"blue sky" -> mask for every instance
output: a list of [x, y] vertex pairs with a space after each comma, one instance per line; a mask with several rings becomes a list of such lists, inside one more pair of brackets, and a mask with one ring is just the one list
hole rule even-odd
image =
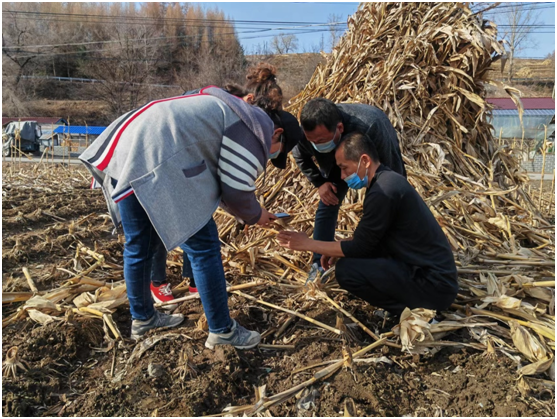
[[[347, 18], [357, 10], [358, 2], [313, 3], [308, 2], [207, 2], [203, 5], [208, 8], [217, 7], [233, 20], [269, 21], [292, 22], [327, 23], [329, 16], [334, 15], [340, 16], [341, 21], [346, 22]], [[247, 33], [253, 29], [238, 23], [238, 35], [246, 52], [250, 54], [258, 44], [269, 43], [275, 34], [282, 33], [294, 33], [298, 32], [297, 36], [299, 43], [299, 52], [308, 51], [314, 46], [320, 46], [323, 34], [326, 48], [329, 38], [326, 26], [316, 27], [302, 27], [305, 25], [286, 25], [282, 24], [272, 25], [261, 25], [257, 28], [281, 28], [285, 29], [258, 33]], [[299, 33], [322, 28], [323, 32]], [[301, 26], [296, 29], [290, 29], [291, 26]]]
[[[217, 7], [232, 19], [236, 20], [314, 23], [327, 23], [330, 16], [334, 14], [341, 17], [341, 20], [345, 22], [349, 15], [356, 11], [359, 3], [355, 2], [201, 2], [205, 8], [212, 8]], [[292, 24], [260, 25], [237, 23], [237, 29], [238, 35], [247, 54], [253, 53], [257, 46], [271, 41], [272, 37], [280, 32], [297, 34], [299, 46], [298, 52], [309, 52], [320, 46], [323, 36], [326, 51], [329, 51], [329, 34], [325, 32], [299, 33], [310, 30], [326, 29], [325, 26], [302, 27], [291, 29]], [[518, 54], [519, 57], [544, 57], [555, 50], [555, 4], [549, 4], [536, 6], [543, 8], [538, 11], [540, 24], [553, 26], [533, 29], [537, 32], [551, 32], [532, 35], [532, 39], [536, 42], [537, 46], [525, 49]], [[495, 19], [496, 23], [503, 23], [503, 13], [499, 11], [488, 15], [490, 19]], [[262, 31], [263, 29], [276, 28], [284, 27], [284, 30]]]

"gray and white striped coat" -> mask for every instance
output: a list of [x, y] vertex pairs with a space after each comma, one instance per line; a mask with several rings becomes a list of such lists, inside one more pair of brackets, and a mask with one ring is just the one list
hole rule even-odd
[[117, 227], [121, 222], [117, 202], [134, 193], [145, 210], [166, 248], [170, 250], [184, 242], [207, 223], [220, 203], [232, 214], [250, 224], [257, 222], [261, 214], [261, 208], [255, 197], [255, 181], [264, 169], [268, 158], [273, 128], [272, 120], [261, 110], [215, 87], [207, 87], [195, 95], [174, 97], [151, 102], [120, 117], [110, 125], [80, 157], [93, 176], [94, 182], [101, 185], [114, 223]]

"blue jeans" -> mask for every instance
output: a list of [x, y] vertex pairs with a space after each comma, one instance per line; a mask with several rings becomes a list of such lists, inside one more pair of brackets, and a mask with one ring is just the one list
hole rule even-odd
[[197, 287], [207, 320], [210, 333], [227, 333], [232, 325], [232, 321], [229, 314], [225, 275], [221, 257], [219, 236], [216, 224], [212, 217], [207, 224], [199, 231], [180, 246], [184, 252], [184, 258], [189, 260], [193, 277], [195, 277]]
[[[340, 183], [334, 184], [337, 188], [337, 193], [335, 194], [340, 202], [336, 205], [331, 205], [329, 206], [325, 204], [320, 200], [315, 217], [315, 225], [313, 235], [313, 240], [326, 241], [334, 241], [335, 233], [340, 206], [341, 206], [349, 187], [343, 182]], [[313, 263], [316, 263], [321, 266], [320, 260], [322, 255], [315, 253], [313, 255]]]
[[[126, 241], [124, 249], [124, 274], [132, 319], [147, 320], [153, 316], [154, 310], [150, 289], [151, 278], [165, 278], [166, 264], [166, 250], [143, 208], [133, 194], [118, 203]], [[214, 333], [224, 333], [229, 331], [232, 324], [228, 308], [228, 298], [223, 267], [220, 252], [220, 245], [217, 227], [212, 218], [206, 225], [183, 244], [182, 248], [186, 251], [194, 274], [197, 280], [197, 286], [208, 323], [210, 331]]]
[[131, 195], [118, 203], [118, 206], [122, 220], [122, 224], [126, 240], [124, 248], [124, 277], [126, 282], [127, 292], [132, 318], [139, 320], [147, 320], [153, 316], [155, 312], [150, 290], [150, 283], [154, 267], [165, 267], [166, 257], [166, 250], [143, 208], [139, 203], [135, 195]]

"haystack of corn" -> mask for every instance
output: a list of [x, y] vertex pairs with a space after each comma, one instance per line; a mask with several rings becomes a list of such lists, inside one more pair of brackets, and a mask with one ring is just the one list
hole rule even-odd
[[[462, 4], [450, 3], [363, 3], [349, 21], [348, 31], [323, 65], [319, 66], [308, 84], [301, 93], [292, 99], [289, 110], [297, 115], [307, 101], [315, 97], [325, 97], [337, 102], [354, 102], [374, 105], [384, 110], [397, 130], [409, 180], [425, 200], [445, 232], [461, 266], [480, 263], [484, 260], [510, 260], [550, 261], [554, 259], [554, 227], [543, 217], [524, 187], [528, 179], [508, 147], [492, 136], [489, 123], [490, 106], [485, 99], [485, 84], [498, 82], [487, 79], [488, 69], [504, 52], [497, 38], [497, 27]], [[285, 172], [269, 167], [264, 180], [259, 179], [260, 202], [277, 211], [288, 212], [294, 216], [291, 227], [312, 233], [318, 194], [291, 160]], [[247, 252], [253, 242], [259, 246], [270, 233], [256, 229], [246, 234], [232, 230], [235, 221], [223, 214], [217, 216], [228, 248], [235, 254]], [[342, 209], [337, 234], [338, 238], [350, 236], [358, 222], [362, 209], [362, 192], [350, 194]], [[521, 111], [521, 103], [516, 90], [505, 87]]]

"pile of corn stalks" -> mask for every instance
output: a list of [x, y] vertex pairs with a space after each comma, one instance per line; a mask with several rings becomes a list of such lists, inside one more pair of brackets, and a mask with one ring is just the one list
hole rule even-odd
[[[485, 78], [492, 63], [503, 51], [496, 38], [497, 31], [494, 24], [484, 21], [465, 6], [452, 3], [392, 3], [364, 4], [349, 21], [349, 31], [334, 50], [326, 64], [319, 67], [304, 90], [292, 100], [291, 111], [299, 112], [304, 104], [313, 97], [325, 97], [337, 102], [354, 102], [374, 105], [385, 111], [397, 130], [410, 181], [430, 206], [456, 252], [468, 252], [472, 249], [494, 253], [518, 253], [521, 245], [553, 247], [552, 227], [540, 214], [535, 204], [525, 192], [523, 185], [528, 179], [508, 147], [503, 147], [492, 137], [487, 117], [491, 107], [485, 100], [485, 83], [498, 83]], [[507, 91], [522, 110], [516, 90], [507, 86]]]

